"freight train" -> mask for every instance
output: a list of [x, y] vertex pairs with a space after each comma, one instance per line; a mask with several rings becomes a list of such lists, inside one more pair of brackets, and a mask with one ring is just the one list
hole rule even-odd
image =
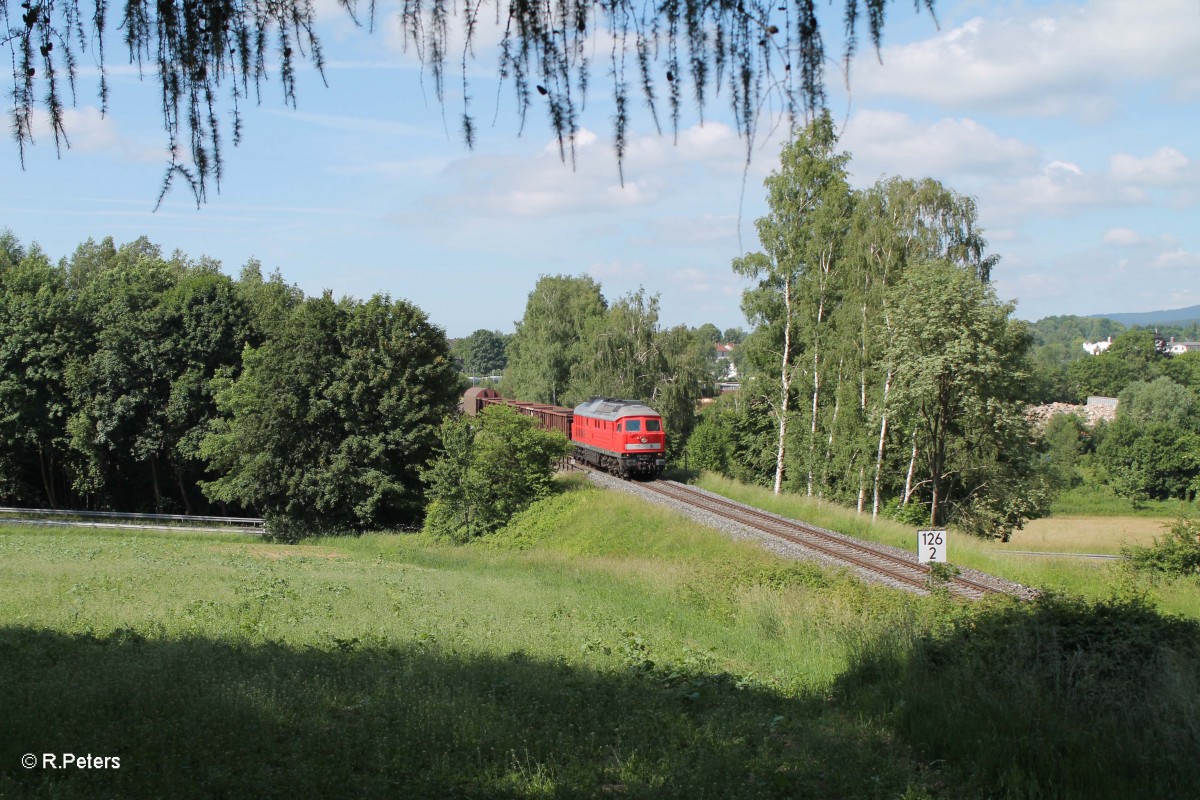
[[666, 437], [661, 415], [639, 401], [613, 399], [600, 397], [592, 398], [572, 409], [551, 405], [516, 401], [500, 397], [495, 390], [485, 387], [473, 387], [464, 394], [463, 409], [465, 414], [476, 415], [486, 406], [492, 404], [510, 405], [522, 413], [537, 419], [543, 428], [561, 431], [574, 445], [574, 459], [620, 476], [654, 478], [662, 473], [666, 464]]

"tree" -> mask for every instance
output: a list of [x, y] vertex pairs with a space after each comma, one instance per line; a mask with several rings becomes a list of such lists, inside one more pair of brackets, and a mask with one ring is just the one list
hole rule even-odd
[[117, 248], [109, 263], [86, 279], [79, 296], [80, 308], [94, 329], [90, 353], [76, 361], [68, 374], [73, 412], [68, 424], [72, 447], [79, 461], [75, 476], [75, 490], [95, 497], [103, 506], [164, 512], [164, 484], [167, 474], [163, 465], [168, 448], [166, 416], [173, 370], [171, 365], [172, 323], [161, 311], [162, 297], [177, 285], [180, 272], [162, 258], [160, 249], [144, 237]]
[[1087, 429], [1082, 419], [1076, 414], [1057, 414], [1050, 419], [1042, 435], [1051, 479], [1058, 488], [1064, 489], [1072, 488], [1082, 482], [1077, 469], [1085, 448], [1084, 441], [1087, 434]]
[[1129, 499], [1136, 505], [1150, 499], [1192, 499], [1200, 492], [1200, 435], [1162, 422], [1139, 425], [1131, 418], [1119, 416], [1111, 425], [1097, 449], [1097, 458], [1103, 471], [1103, 479], [1116, 493]]
[[[512, 86], [521, 120], [533, 108], [534, 90], [544, 99], [545, 111], [564, 158], [571, 155], [593, 68], [590, 40], [599, 35], [613, 42], [604, 70], [611, 74], [618, 165], [625, 151], [630, 85], [636, 84], [658, 124], [661, 85], [665, 78], [667, 112], [676, 131], [686, 92], [703, 112], [710, 94], [726, 82], [731, 106], [749, 148], [760, 109], [771, 94], [791, 118], [812, 117], [824, 104], [823, 80], [826, 55], [816, 5], [810, 0], [727, 2], [686, 2], [644, 5], [577, 0], [573, 3], [547, 4], [496, 0], [495, 19], [504, 21], [498, 74]], [[323, 72], [323, 51], [316, 33], [316, 5], [300, 0], [264, 4], [214, 0], [132, 1], [124, 5], [120, 27], [130, 63], [156, 74], [170, 156], [159, 201], [177, 176], [185, 179], [200, 204], [210, 183], [220, 186], [223, 169], [221, 117], [229, 119], [235, 146], [242, 133], [241, 105], [261, 96], [262, 83], [273, 72], [278, 75], [284, 103], [296, 106], [296, 72], [302, 58]], [[108, 97], [106, 41], [111, 32], [106, 2], [98, 0], [90, 8], [78, 0], [4, 0], [3, 15], [13, 72], [12, 127], [23, 163], [25, 147], [33, 143], [34, 111], [40, 96], [58, 149], [68, 144], [63, 122], [67, 91], [74, 100], [78, 64], [86, 48], [100, 68], [99, 95], [103, 110]], [[429, 7], [405, 3], [397, 18], [401, 34], [428, 66], [437, 98], [443, 100], [447, 60], [460, 62], [463, 90], [461, 133], [468, 147], [474, 143], [475, 124], [469, 104], [469, 80], [480, 21], [490, 12], [479, 3], [458, 7], [436, 0]], [[845, 0], [846, 62], [854, 55], [864, 15], [870, 41], [878, 48], [885, 20], [885, 0]], [[357, 22], [362, 8], [353, 0], [341, 4]], [[373, 27], [377, 5], [366, 7], [367, 24]], [[914, 0], [932, 15], [934, 0]]]
[[732, 327], [724, 331], [721, 336], [721, 342], [723, 343], [736, 345], [741, 343], [746, 339], [747, 335], [746, 331], [739, 327]]
[[507, 351], [509, 392], [517, 399], [558, 405], [570, 382], [572, 367], [582, 359], [580, 344], [584, 339], [587, 326], [604, 315], [607, 305], [599, 285], [588, 276], [573, 277], [558, 275], [540, 277], [533, 291], [529, 294], [523, 319], [516, 323], [516, 330], [509, 342]]
[[1127, 417], [1137, 424], [1142, 426], [1157, 423], [1163, 423], [1180, 429], [1196, 431], [1200, 421], [1200, 402], [1194, 392], [1166, 377], [1160, 377], [1150, 382], [1140, 381], [1128, 385], [1119, 395], [1118, 415]]
[[893, 288], [891, 302], [895, 311], [887, 353], [896, 380], [889, 403], [895, 416], [911, 431], [924, 475], [922, 493], [929, 498], [929, 521], [934, 527], [945, 522], [954, 508], [961, 519], [974, 517], [1002, 539], [1038, 510], [1038, 503], [1029, 503], [1034, 480], [1031, 440], [1020, 410], [1020, 389], [1030, 337], [1022, 324], [1010, 318], [1014, 306], [997, 302], [993, 290], [973, 273], [949, 262], [934, 262], [909, 268], [904, 281]]
[[[806, 332], [815, 366], [811, 374], [814, 426], [820, 395], [820, 343], [830, 276], [850, 206], [846, 170], [849, 155], [834, 153], [837, 140], [831, 116], [825, 112], [783, 149], [780, 168], [765, 180], [770, 212], [755, 223], [763, 250], [734, 260], [732, 269], [742, 276], [758, 280], [758, 285], [744, 293], [742, 305], [748, 319], [759, 328], [760, 338], [769, 338], [775, 351], [779, 379], [774, 411], [778, 426], [774, 491], [781, 494], [784, 476], [792, 389], [801, 334]], [[817, 297], [816, 309], [805, 327], [802, 294], [807, 292]]]
[[1117, 397], [1126, 386], [1137, 381], [1149, 381], [1158, 376], [1166, 358], [1157, 348], [1153, 332], [1144, 330], [1129, 330], [1115, 337], [1111, 346], [1103, 353], [1073, 361], [1068, 366], [1068, 376], [1077, 388], [1078, 398], [1094, 395]]
[[479, 329], [467, 337], [458, 341], [454, 348], [455, 356], [460, 359], [464, 373], [470, 376], [487, 376], [498, 375], [505, 369], [507, 362], [505, 351], [508, 337], [498, 331]]
[[416, 524], [424, 511], [421, 469], [432, 456], [440, 421], [457, 401], [461, 388], [444, 333], [411, 304], [379, 295], [366, 302], [335, 300], [329, 294], [300, 304], [273, 338], [243, 354], [243, 371], [236, 379], [217, 381], [216, 403], [222, 413], [200, 445], [200, 453], [219, 477], [204, 484], [205, 493], [213, 499], [259, 509], [275, 536], [291, 539], [319, 532], [344, 532]]
[[476, 427], [468, 418], [447, 418], [441, 428], [441, 454], [425, 474], [430, 486], [428, 494], [430, 502], [424, 529], [434, 535], [461, 542], [497, 530], [517, 513], [552, 493], [552, 478], [557, 462], [569, 453], [570, 445], [563, 433], [541, 429], [534, 418], [522, 414], [512, 407], [498, 404], [486, 407], [476, 419]]
[[68, 289], [66, 270], [52, 265], [36, 244], [27, 251], [6, 234], [0, 236], [0, 497], [8, 504], [45, 504], [52, 508], [59, 507], [70, 487], [64, 484], [62, 473], [67, 459], [66, 421], [71, 411], [66, 387], [68, 364], [83, 351], [86, 327], [82, 325]]
[[[892, 287], [901, 281], [910, 265], [935, 260], [949, 261], [987, 282], [997, 257], [986, 255], [987, 244], [978, 225], [975, 200], [961, 195], [930, 178], [914, 180], [895, 177], [882, 180], [858, 195], [846, 251], [852, 274], [848, 279], [847, 299], [839, 313], [846, 318], [838, 322], [846, 338], [854, 331], [855, 346], [846, 351], [847, 362], [858, 374], [858, 402], [847, 409], [843, 423], [862, 432], [872, 429], [872, 439], [857, 446], [873, 455], [870, 480], [873, 518], [878, 514], [885, 488], [885, 474], [894, 444], [909, 450], [908, 471], [911, 475], [915, 453], [909, 442], [894, 442], [888, 403], [894, 375], [883, 353], [892, 336], [892, 323], [895, 317], [890, 301]], [[859, 464], [858, 508], [864, 508], [867, 489], [867, 464]], [[910, 492], [904, 489], [905, 502]]]

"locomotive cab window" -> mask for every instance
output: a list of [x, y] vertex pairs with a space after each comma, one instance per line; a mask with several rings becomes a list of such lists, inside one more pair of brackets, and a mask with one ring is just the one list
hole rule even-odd
[[617, 432], [621, 432], [622, 430], [622, 423], [618, 422], [617, 425], [617, 429], [616, 427]]
[[646, 421], [646, 430], [649, 432], [653, 432], [660, 431], [661, 429], [660, 421], [656, 419], [650, 419]]
[[641, 429], [641, 420], [630, 420], [627, 422], [627, 426], [626, 430], [629, 432], [639, 432]]

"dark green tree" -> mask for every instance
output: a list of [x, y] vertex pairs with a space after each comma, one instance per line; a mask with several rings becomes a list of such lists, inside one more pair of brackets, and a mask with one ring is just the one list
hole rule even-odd
[[1200, 426], [1200, 398], [1191, 390], [1164, 376], [1148, 382], [1138, 381], [1130, 384], [1119, 394], [1118, 415], [1127, 417], [1137, 424], [1142, 426], [1155, 423], [1162, 423], [1185, 430], [1196, 431]]
[[1068, 376], [1075, 388], [1077, 397], [1081, 399], [1089, 395], [1116, 397], [1130, 384], [1139, 381], [1149, 381], [1158, 376], [1167, 357], [1157, 349], [1153, 332], [1144, 330], [1129, 330], [1115, 337], [1110, 347], [1100, 355], [1084, 357], [1068, 364]]
[[1074, 414], [1057, 414], [1051, 418], [1042, 434], [1042, 440], [1050, 477], [1057, 489], [1068, 489], [1080, 484], [1082, 480], [1078, 470], [1081, 458], [1086, 448], [1087, 428], [1082, 419]]
[[36, 244], [27, 251], [6, 234], [0, 237], [0, 500], [8, 504], [61, 506], [70, 489], [63, 476], [68, 458], [66, 425], [71, 409], [67, 389], [67, 366], [85, 350], [85, 327], [77, 317], [77, 308], [70, 295], [65, 268], [53, 266]]
[[218, 477], [203, 486], [211, 498], [260, 510], [275, 535], [289, 540], [321, 532], [343, 532], [414, 525], [421, 519], [424, 504], [421, 472], [436, 445], [439, 422], [458, 400], [461, 387], [444, 333], [411, 304], [377, 295], [367, 302], [334, 301], [329, 294], [300, 304], [275, 335], [258, 348], [245, 351], [241, 376], [218, 382], [216, 401], [222, 416], [213, 423], [199, 450]]
[[261, 264], [255, 259], [244, 265], [235, 284], [235, 290], [239, 299], [250, 315], [251, 327], [251, 343], [256, 347], [277, 333], [285, 324], [294, 310], [304, 299], [303, 293], [297, 286], [287, 284], [277, 269], [267, 278], [263, 277]]
[[498, 331], [480, 329], [457, 342], [454, 348], [454, 354], [461, 362], [463, 372], [469, 376], [489, 376], [501, 374], [507, 365], [506, 349], [508, 337]]
[[1151, 499], [1192, 499], [1200, 489], [1200, 435], [1159, 421], [1141, 426], [1129, 416], [1119, 416], [1111, 425], [1097, 449], [1096, 457], [1102, 470], [1104, 482], [1118, 494], [1129, 499], [1136, 505]]
[[93, 328], [94, 341], [86, 357], [75, 361], [68, 373], [73, 413], [67, 426], [79, 465], [74, 476], [76, 490], [108, 508], [165, 512], [169, 447], [166, 418], [172, 377], [173, 321], [162, 313], [161, 300], [177, 283], [181, 272], [163, 259], [159, 248], [143, 237], [116, 250], [106, 268], [88, 278], [79, 296], [81, 310]]

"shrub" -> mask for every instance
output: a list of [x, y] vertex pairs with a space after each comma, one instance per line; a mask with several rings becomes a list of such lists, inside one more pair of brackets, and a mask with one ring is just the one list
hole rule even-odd
[[1180, 518], [1163, 537], [1156, 537], [1152, 546], [1127, 546], [1122, 548], [1121, 554], [1126, 563], [1136, 570], [1173, 576], [1200, 574], [1200, 521]]

